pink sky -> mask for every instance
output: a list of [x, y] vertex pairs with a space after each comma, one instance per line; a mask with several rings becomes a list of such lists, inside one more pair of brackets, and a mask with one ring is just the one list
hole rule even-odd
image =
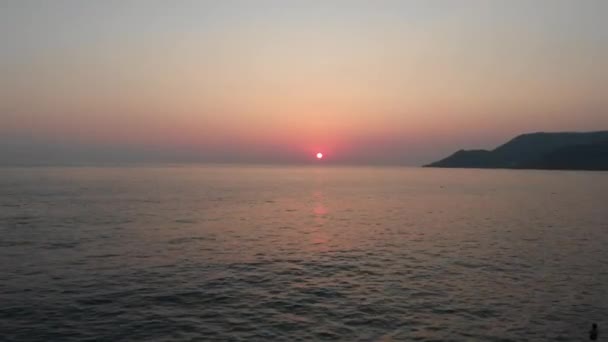
[[608, 25], [599, 13], [608, 11], [605, 1], [473, 1], [448, 4], [429, 1], [378, 2], [314, 1], [286, 3], [280, 1], [207, 3], [150, 3], [146, 1], [85, 3], [74, 1], [41, 2], [13, 1], [0, 13], [1, 70], [0, 89], [0, 132], [5, 142], [31, 140], [27, 148], [35, 148], [36, 143], [79, 147], [143, 149], [208, 161], [310, 161], [318, 150], [325, 153], [327, 162], [418, 164], [431, 161], [459, 148], [490, 148], [520, 133], [536, 131], [573, 131], [608, 129], [608, 101], [604, 93], [608, 78]]

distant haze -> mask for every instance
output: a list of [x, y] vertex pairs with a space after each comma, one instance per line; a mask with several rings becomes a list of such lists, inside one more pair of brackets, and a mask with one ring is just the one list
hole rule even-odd
[[[416, 165], [436, 160], [460, 148], [491, 148], [520, 133], [542, 131], [586, 131], [608, 129], [608, 1], [594, 0], [347, 1], [123, 1], [44, 1], [4, 0], [0, 6], [0, 164], [142, 162], [344, 163]], [[315, 152], [324, 152], [324, 160], [316, 161]]]

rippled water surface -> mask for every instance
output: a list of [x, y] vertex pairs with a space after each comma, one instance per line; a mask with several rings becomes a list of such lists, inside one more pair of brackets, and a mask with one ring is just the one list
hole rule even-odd
[[608, 328], [608, 173], [387, 168], [237, 167], [141, 167], [137, 168], [52, 168], [0, 169], [0, 339], [4, 341], [127, 341], [203, 340], [216, 341], [460, 341], [585, 340], [591, 321]]

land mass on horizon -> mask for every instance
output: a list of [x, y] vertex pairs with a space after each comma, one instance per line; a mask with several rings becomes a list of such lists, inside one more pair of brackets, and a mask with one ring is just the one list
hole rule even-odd
[[597, 131], [593, 132], [561, 132], [549, 133], [543, 132], [523, 134], [492, 150], [460, 150], [441, 160], [423, 166], [426, 167], [455, 168], [496, 168], [519, 169], [588, 170], [608, 170], [608, 131]]

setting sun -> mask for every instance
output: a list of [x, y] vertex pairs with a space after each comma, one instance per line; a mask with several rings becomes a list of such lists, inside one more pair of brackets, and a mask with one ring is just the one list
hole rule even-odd
[[323, 154], [319, 152], [319, 153], [316, 154], [316, 158], [318, 159], [322, 159], [323, 158]]

